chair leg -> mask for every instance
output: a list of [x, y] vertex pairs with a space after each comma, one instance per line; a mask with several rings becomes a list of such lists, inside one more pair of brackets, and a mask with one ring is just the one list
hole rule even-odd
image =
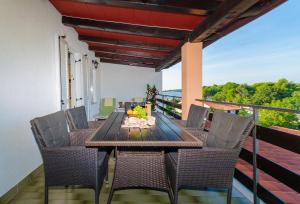
[[95, 204], [99, 204], [99, 200], [100, 190], [98, 187], [96, 187], [95, 192]]
[[173, 198], [174, 196], [173, 200], [173, 204], [177, 204], [178, 202], [178, 190], [177, 189], [172, 193], [174, 193]]
[[227, 204], [231, 204], [232, 192], [232, 188], [229, 188], [227, 194]]
[[110, 204], [112, 200], [114, 191], [115, 190], [111, 189], [108, 199], [107, 204]]
[[44, 192], [44, 203], [47, 204], [48, 204], [48, 187], [49, 186], [45, 185]]
[[106, 168], [106, 172], [105, 179], [104, 180], [106, 184], [109, 184], [109, 167]]
[[170, 189], [169, 188], [168, 194], [171, 204], [173, 204], [173, 200], [174, 196], [173, 195], [173, 191]]

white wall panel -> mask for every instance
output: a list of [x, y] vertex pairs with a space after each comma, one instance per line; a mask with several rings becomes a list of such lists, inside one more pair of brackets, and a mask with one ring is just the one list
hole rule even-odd
[[[78, 35], [73, 29], [62, 25], [61, 16], [48, 0], [2, 0], [0, 8], [0, 25], [1, 29], [0, 36], [0, 130], [0, 197], [42, 163], [41, 157], [30, 129], [29, 121], [34, 118], [60, 110], [60, 80], [58, 36], [65, 35], [68, 46], [72, 53], [78, 53], [82, 56], [87, 54], [88, 60], [84, 76], [90, 76], [92, 66], [92, 61], [95, 57], [93, 52], [88, 51], [88, 45], [78, 41]], [[155, 84], [161, 91], [161, 73], [156, 73], [153, 69], [132, 67], [119, 65], [100, 63], [99, 67], [96, 72], [96, 103], [91, 103], [91, 95], [88, 91], [83, 95], [90, 97], [86, 101], [90, 102], [88, 113], [91, 117], [98, 113], [100, 98], [107, 96], [116, 97], [118, 101], [127, 101], [134, 97], [145, 96], [146, 83]], [[90, 80], [83, 79], [87, 87]]]
[[130, 101], [134, 97], [146, 97], [146, 84], [148, 83], [152, 85], [156, 85], [156, 86], [161, 92], [162, 88], [162, 72], [155, 72], [155, 70], [151, 68], [136, 67], [123, 65], [119, 65], [106, 63], [100, 63], [100, 72], [101, 78], [100, 82], [101, 92], [101, 97], [114, 97], [119, 101]]
[[87, 54], [90, 59], [94, 58], [94, 53], [88, 51], [88, 45], [78, 41], [77, 33], [71, 28], [63, 26], [61, 22], [61, 16], [48, 0], [1, 0], [0, 13], [0, 93], [1, 98], [0, 103], [0, 197], [42, 163], [40, 155], [30, 129], [29, 121], [35, 117], [40, 116], [60, 110], [60, 87], [58, 47], [58, 35], [66, 35], [66, 40], [73, 51], [83, 54]]

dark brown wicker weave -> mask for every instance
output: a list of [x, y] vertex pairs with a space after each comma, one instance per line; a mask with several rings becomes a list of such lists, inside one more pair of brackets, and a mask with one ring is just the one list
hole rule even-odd
[[[104, 178], [107, 173], [108, 163], [108, 156], [106, 152], [100, 152], [96, 149], [88, 149], [80, 145], [81, 141], [72, 141], [72, 137], [69, 137], [65, 116], [63, 110], [55, 113], [31, 120], [31, 128], [41, 153], [44, 165], [45, 181], [45, 203], [48, 204], [48, 186], [55, 186], [80, 185], [95, 189], [95, 203], [98, 204], [100, 191]], [[75, 145], [79, 145], [79, 146], [71, 146], [71, 144]]]
[[182, 128], [190, 128], [201, 129], [201, 130], [204, 128], [205, 120], [208, 117], [209, 111], [210, 110], [204, 107], [195, 105], [196, 104], [191, 104], [187, 120], [174, 120], [175, 123]]
[[85, 146], [85, 141], [93, 135], [95, 131], [94, 129], [79, 129], [81, 130], [76, 130], [69, 132], [71, 143], [72, 146]]
[[245, 118], [215, 110], [211, 128], [207, 135], [206, 146], [202, 149], [179, 149], [178, 152], [171, 152], [166, 155], [166, 162], [167, 174], [170, 181], [174, 196], [174, 204], [178, 203], [178, 191], [181, 189], [214, 188], [228, 189], [227, 199], [227, 203], [231, 203], [232, 184], [235, 166], [241, 149], [247, 136], [249, 135], [254, 125], [253, 121], [249, 118]]
[[117, 156], [114, 178], [110, 194], [107, 203], [110, 204], [113, 196], [114, 191], [118, 190], [127, 189], [149, 189], [163, 191], [168, 193], [171, 201], [172, 201], [172, 192], [169, 186], [168, 181], [166, 174], [165, 164], [164, 159], [164, 152], [138, 152], [118, 151]]
[[208, 136], [208, 132], [205, 131], [200, 129], [190, 128], [185, 128], [186, 131], [201, 141], [204, 144], [201, 146], [206, 146], [207, 136]]
[[101, 121], [89, 121], [87, 120], [86, 111], [84, 106], [80, 106], [80, 107], [73, 108], [66, 110], [66, 115], [67, 121], [71, 132], [72, 131], [82, 129], [91, 129], [95, 131], [97, 129], [102, 126], [103, 122]]

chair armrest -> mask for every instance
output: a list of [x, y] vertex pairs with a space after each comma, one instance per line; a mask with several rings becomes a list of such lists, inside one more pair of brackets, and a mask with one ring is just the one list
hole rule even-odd
[[94, 133], [95, 129], [81, 129], [73, 131], [72, 130], [69, 134], [70, 136], [70, 140], [71, 146], [85, 146], [85, 141]]
[[101, 126], [105, 123], [102, 121], [88, 121], [89, 129], [97, 129], [101, 127], [103, 127]]
[[208, 138], [208, 132], [205, 131], [197, 128], [186, 128], [187, 131], [194, 136], [203, 142], [203, 146], [206, 146], [207, 136]]
[[82, 146], [69, 146], [71, 147], [51, 148], [43, 148], [42, 153], [44, 162], [45, 178], [48, 185], [75, 185], [79, 184], [94, 185], [96, 181], [98, 170], [98, 150], [86, 148]]

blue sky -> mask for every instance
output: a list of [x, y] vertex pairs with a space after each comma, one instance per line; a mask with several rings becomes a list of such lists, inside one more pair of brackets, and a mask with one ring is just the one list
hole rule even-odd
[[[213, 44], [204, 49], [203, 56], [203, 85], [223, 84], [229, 81], [240, 83], [246, 83], [251, 84], [256, 82], [269, 81], [275, 81], [281, 78], [286, 78], [291, 81], [300, 82], [300, 20], [299, 16], [300, 12], [300, 0], [290, 0], [270, 12], [219, 40]], [[181, 88], [181, 64], [179, 63], [168, 69], [163, 71], [163, 89], [165, 90]]]

